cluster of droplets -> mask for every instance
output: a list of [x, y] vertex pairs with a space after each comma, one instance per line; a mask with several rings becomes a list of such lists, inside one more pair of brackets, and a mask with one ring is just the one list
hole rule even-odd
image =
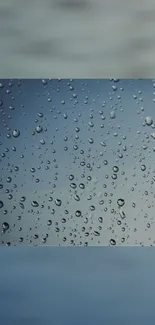
[[[131, 99], [137, 110], [136, 124], [130, 116], [136, 113], [132, 109], [130, 114], [124, 94], [129, 85], [133, 87], [134, 81], [125, 81], [114, 79], [104, 81], [93, 80], [97, 87], [97, 93], [88, 81], [74, 80], [46, 80], [36, 80], [36, 90], [32, 98], [31, 108], [25, 104], [14, 104], [24, 91], [31, 88], [31, 81], [16, 81], [8, 80], [0, 82], [0, 97], [1, 131], [0, 144], [2, 149], [0, 153], [1, 172], [0, 187], [0, 204], [1, 242], [8, 246], [20, 243], [44, 244], [73, 245], [105, 244], [112, 246], [131, 243], [132, 235], [136, 236], [138, 232], [137, 222], [140, 214], [144, 216], [144, 228], [147, 233], [153, 228], [153, 216], [145, 211], [154, 207], [154, 197], [153, 188], [155, 181], [155, 171], [152, 167], [152, 155], [155, 151], [153, 143], [155, 136], [153, 118], [150, 109], [150, 115], [145, 114], [145, 105], [141, 106], [143, 101], [144, 91], [139, 90], [135, 87]], [[142, 240], [137, 237], [133, 240], [133, 244], [142, 244]], [[9, 99], [10, 104], [5, 106], [5, 101]], [[17, 86], [18, 92], [13, 90]], [[148, 241], [152, 240], [150, 234]]]

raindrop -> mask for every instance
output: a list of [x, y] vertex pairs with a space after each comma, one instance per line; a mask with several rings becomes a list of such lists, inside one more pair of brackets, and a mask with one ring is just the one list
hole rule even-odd
[[43, 79], [42, 80], [43, 85], [47, 85], [47, 80]]
[[57, 206], [61, 206], [62, 202], [60, 199], [55, 199], [55, 203]]
[[32, 201], [31, 204], [33, 207], [38, 207], [39, 205], [37, 201]]
[[7, 222], [4, 222], [2, 225], [3, 230], [6, 231], [8, 230], [10, 226], [9, 225]]
[[37, 133], [38, 133], [42, 132], [43, 128], [41, 126], [37, 126], [35, 129]]
[[69, 174], [69, 180], [71, 180], [71, 182], [74, 178], [75, 177], [71, 174], [70, 176]]
[[100, 233], [98, 231], [94, 230], [94, 232], [93, 232], [95, 236], [100, 236]]
[[113, 247], [114, 246], [116, 245], [116, 241], [114, 239], [110, 239], [110, 243]]
[[117, 200], [117, 203], [119, 207], [120, 207], [124, 206], [125, 202], [125, 200], [120, 198], [120, 199]]
[[2, 208], [4, 204], [3, 203], [0, 199], [0, 208]]
[[153, 124], [153, 121], [152, 117], [148, 116], [145, 118], [145, 121], [146, 125], [150, 126], [151, 125]]
[[52, 225], [52, 220], [48, 220], [47, 225], [50, 226]]
[[93, 144], [94, 142], [93, 138], [89, 138], [88, 140], [90, 144]]
[[80, 197], [76, 194], [74, 197], [74, 198], [76, 201], [80, 201]]
[[75, 213], [76, 218], [77, 217], [81, 217], [81, 211], [79, 210], [78, 209]]
[[126, 217], [126, 213], [125, 215], [124, 211], [120, 210], [122, 211], [119, 211], [119, 214], [122, 220], [123, 219]]
[[119, 171], [119, 167], [117, 166], [113, 166], [113, 170], [115, 174], [116, 173]]
[[74, 189], [78, 186], [74, 183], [71, 183], [70, 186], [70, 187]]
[[141, 165], [141, 170], [144, 171], [146, 170], [146, 166], [144, 165], [145, 164]]
[[110, 117], [111, 119], [115, 119], [116, 116], [115, 111], [111, 111], [110, 113]]
[[14, 129], [12, 133], [13, 137], [16, 138], [20, 136], [20, 131], [16, 129]]

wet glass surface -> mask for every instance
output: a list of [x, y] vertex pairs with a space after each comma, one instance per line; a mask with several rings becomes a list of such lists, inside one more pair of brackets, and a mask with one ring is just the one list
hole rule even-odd
[[102, 80], [55, 80], [37, 79], [39, 80], [1, 80], [0, 85], [0, 226], [1, 230], [0, 241], [1, 245], [83, 245], [154, 245], [154, 204], [155, 196], [154, 192], [155, 172], [154, 164], [155, 146], [155, 127], [154, 123], [155, 87], [154, 80], [124, 80], [120, 79]]

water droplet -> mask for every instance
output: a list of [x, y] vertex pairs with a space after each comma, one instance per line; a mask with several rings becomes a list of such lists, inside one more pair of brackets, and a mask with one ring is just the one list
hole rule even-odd
[[146, 166], [144, 165], [145, 164], [141, 165], [141, 170], [144, 171], [146, 170]]
[[10, 226], [9, 225], [7, 222], [4, 222], [2, 225], [3, 230], [6, 231], [8, 230]]
[[75, 213], [76, 218], [77, 217], [81, 217], [81, 211], [79, 210], [78, 209]]
[[93, 138], [89, 138], [88, 140], [90, 144], [93, 144], [94, 142]]
[[103, 221], [103, 217], [99, 217], [98, 220], [101, 224]]
[[16, 129], [14, 129], [12, 133], [13, 137], [16, 138], [20, 136], [20, 131]]
[[79, 195], [76, 194], [74, 197], [74, 198], [76, 201], [80, 201], [80, 199]]
[[61, 206], [62, 202], [60, 199], [55, 199], [55, 203], [57, 206]]
[[43, 113], [39, 112], [37, 114], [39, 117], [43, 117]]
[[120, 198], [120, 199], [117, 200], [117, 203], [119, 207], [120, 207], [124, 206], [125, 202], [125, 200]]
[[71, 180], [71, 182], [74, 178], [74, 175], [70, 174], [72, 175], [69, 175], [69, 180]]
[[94, 230], [93, 234], [96, 236], [100, 236], [100, 233], [98, 231]]
[[110, 112], [110, 117], [111, 119], [115, 119], [116, 115], [114, 110]]
[[37, 133], [38, 133], [42, 132], [43, 128], [41, 126], [37, 126], [35, 129]]
[[117, 166], [113, 166], [113, 170], [115, 174], [116, 173], [119, 171], [119, 167]]
[[52, 220], [48, 220], [47, 225], [50, 226], [52, 225]]
[[39, 205], [37, 201], [32, 201], [31, 204], [33, 207], [38, 207]]
[[155, 138], [155, 132], [152, 132], [151, 135], [154, 140]]
[[82, 183], [80, 183], [79, 186], [81, 189], [85, 189], [85, 185]]
[[114, 239], [110, 239], [110, 243], [112, 246], [116, 245], [116, 241]]
[[42, 80], [43, 85], [47, 85], [47, 80], [43, 79]]
[[115, 92], [117, 89], [118, 88], [114, 85], [113, 84], [112, 88]]
[[0, 199], [0, 208], [2, 208], [4, 204], [3, 203]]
[[125, 215], [124, 211], [121, 210], [120, 209], [119, 214], [122, 220], [123, 219], [126, 217], [126, 213]]
[[145, 118], [145, 123], [149, 126], [153, 124], [153, 120], [152, 117], [148, 116]]

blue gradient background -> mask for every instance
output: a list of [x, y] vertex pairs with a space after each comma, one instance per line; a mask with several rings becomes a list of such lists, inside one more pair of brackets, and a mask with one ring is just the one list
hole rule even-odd
[[[155, 170], [154, 166], [155, 142], [151, 135], [154, 130], [155, 125], [149, 126], [145, 125], [145, 117], [149, 115], [155, 120], [155, 91], [154, 80], [149, 79], [139, 80], [122, 80], [117, 81], [105, 79], [80, 80], [48, 80], [45, 86], [41, 80], [28, 80], [24, 79], [19, 82], [18, 80], [0, 80], [5, 85], [0, 90], [0, 98], [3, 102], [0, 111], [0, 180], [4, 187], [0, 189], [0, 199], [5, 205], [0, 211], [1, 228], [4, 221], [9, 222], [10, 229], [1, 235], [1, 245], [9, 242], [13, 245], [21, 244], [43, 244], [42, 239], [48, 234], [47, 242], [43, 245], [85, 245], [109, 245], [110, 239], [115, 239], [117, 245], [154, 245], [155, 224], [154, 219], [154, 202]], [[126, 201], [123, 209], [126, 217], [119, 226], [117, 222], [120, 218], [117, 201], [120, 197]], [[70, 189], [69, 174], [74, 174], [74, 180], [77, 185], [77, 193], [81, 199], [78, 203], [74, 198], [76, 190]], [[7, 138], [7, 134], [12, 132], [16, 128], [20, 130], [20, 136]], [[112, 179], [114, 165], [120, 167], [117, 180]], [[44, 128], [42, 133], [31, 135], [38, 124]], [[62, 200], [62, 207], [56, 207], [54, 200], [58, 198]], [[22, 210], [19, 204], [22, 196], [27, 197]], [[82, 210], [82, 218], [75, 218], [75, 210]], [[32, 208], [31, 203], [34, 199], [40, 204], [38, 208]], [[110, 115], [111, 110], [115, 110], [116, 118], [111, 120]], [[81, 190], [78, 186], [81, 182], [85, 184], [85, 189]], [[47, 221], [52, 218], [52, 227], [47, 227]], [[141, 170], [141, 164], [146, 164], [146, 171]], [[99, 224], [98, 217], [103, 217], [103, 224]], [[90, 205], [95, 205], [95, 211], [90, 211]], [[92, 172], [86, 167], [88, 163], [92, 166]], [[100, 236], [95, 236], [93, 231], [99, 231]], [[87, 140], [91, 137], [94, 141], [93, 145]], [[11, 183], [6, 182], [9, 175], [12, 179]], [[36, 169], [34, 174], [30, 172], [31, 167]], [[44, 114], [42, 118], [38, 116], [38, 111]], [[89, 126], [90, 121], [94, 122], [94, 127]], [[45, 145], [40, 144], [41, 139], [45, 140]], [[80, 132], [75, 131], [76, 126], [80, 128]], [[19, 171], [14, 170], [15, 165], [19, 167]], [[104, 200], [104, 204], [100, 205], [99, 200]], [[12, 146], [16, 146], [16, 151], [12, 151]], [[92, 177], [91, 181], [87, 180], [88, 175]], [[39, 183], [34, 182], [36, 178], [40, 179]], [[66, 224], [61, 222], [65, 216]], [[55, 227], [59, 227], [59, 232], [55, 231]], [[9, 194], [14, 195], [10, 201]], [[54, 207], [55, 214], [50, 213]], [[117, 87], [116, 91], [113, 90], [113, 85]], [[68, 141], [64, 141], [64, 137], [68, 137]], [[48, 201], [52, 195], [53, 201]], [[88, 222], [83, 222], [87, 216]], [[18, 240], [23, 237], [23, 243]], [[84, 160], [85, 166], [80, 165]], [[68, 216], [64, 213], [68, 209]], [[66, 113], [68, 118], [63, 118]], [[73, 149], [76, 144], [78, 149]], [[103, 164], [106, 159], [108, 164]], [[21, 215], [21, 220], [16, 219]], [[101, 225], [103, 230], [98, 230]], [[68, 151], [64, 150], [67, 145]], [[92, 199], [88, 200], [90, 194]], [[34, 239], [36, 233], [38, 238]], [[83, 149], [83, 154], [79, 153]], [[122, 154], [122, 159], [118, 156]], [[88, 232], [89, 236], [84, 235]]]
[[45, 247], [32, 248], [19, 246], [15, 248], [0, 247], [0, 259], [1, 263], [0, 272], [0, 323], [6, 325], [26, 325], [35, 324], [39, 325], [44, 324], [67, 325], [76, 324], [86, 325], [103, 324], [110, 325], [115, 323], [120, 325], [141, 324], [148, 324], [153, 325], [155, 322], [155, 282], [154, 280], [155, 268], [154, 248], [133, 248], [129, 247], [124, 248], [86, 247]]

